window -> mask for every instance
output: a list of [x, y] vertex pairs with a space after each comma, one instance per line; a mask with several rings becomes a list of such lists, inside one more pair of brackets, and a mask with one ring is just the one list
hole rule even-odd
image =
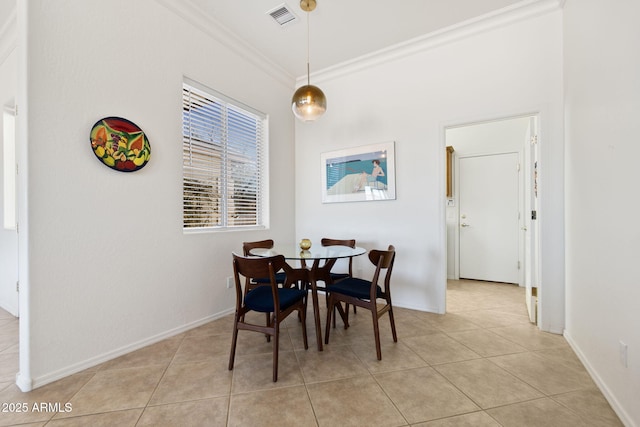
[[195, 83], [184, 81], [183, 86], [183, 229], [231, 229], [264, 225], [263, 219], [264, 199], [263, 189], [266, 185], [266, 170], [264, 163], [266, 116]]
[[15, 136], [15, 114], [13, 110], [6, 109], [3, 113], [3, 158], [4, 182], [3, 195], [4, 217], [4, 229], [16, 229], [16, 169]]

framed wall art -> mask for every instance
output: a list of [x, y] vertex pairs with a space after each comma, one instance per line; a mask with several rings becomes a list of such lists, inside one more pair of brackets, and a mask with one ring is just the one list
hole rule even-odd
[[344, 202], [393, 200], [396, 198], [395, 175], [395, 144], [393, 141], [344, 149], [321, 154], [322, 186], [322, 203]]
[[90, 132], [90, 141], [92, 149], [96, 157], [105, 165], [112, 169], [123, 172], [131, 172], [136, 171], [144, 167], [150, 159], [150, 144], [148, 138], [140, 128], [134, 123], [126, 119], [119, 117], [106, 117], [97, 121], [93, 126]]

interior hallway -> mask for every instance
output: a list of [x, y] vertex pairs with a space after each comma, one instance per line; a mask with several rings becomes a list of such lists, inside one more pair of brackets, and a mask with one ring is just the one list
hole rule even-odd
[[[271, 347], [260, 334], [240, 331], [235, 370], [227, 370], [233, 318], [229, 316], [27, 393], [20, 392], [14, 383], [17, 366], [17, 320], [6, 314], [0, 314], [0, 403], [28, 404], [59, 403], [60, 411], [0, 412], [0, 425], [59, 426], [247, 426], [330, 426], [341, 425], [394, 426], [404, 425], [425, 426], [618, 426], [622, 425], [562, 336], [541, 332], [527, 321], [524, 303], [524, 289], [513, 285], [464, 281], [449, 281], [446, 316], [395, 308], [399, 343], [392, 342], [387, 315], [381, 319], [382, 361], [376, 361], [370, 315], [361, 309], [350, 317], [353, 326], [345, 332], [339, 323], [323, 353], [317, 352], [311, 315], [308, 319], [309, 350], [303, 350], [299, 324], [294, 315], [287, 319], [281, 340], [279, 382], [271, 382]], [[71, 411], [65, 412], [65, 404], [70, 404]]]

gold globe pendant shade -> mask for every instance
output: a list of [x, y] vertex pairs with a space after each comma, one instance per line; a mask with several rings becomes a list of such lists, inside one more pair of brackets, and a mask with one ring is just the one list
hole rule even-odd
[[300, 5], [301, 9], [307, 12], [307, 84], [297, 89], [294, 94], [291, 102], [292, 110], [296, 118], [305, 121], [314, 121], [326, 112], [327, 106], [326, 98], [321, 89], [316, 86], [310, 84], [309, 49], [309, 13], [315, 9], [317, 4], [315, 0], [301, 0]]
[[315, 86], [308, 84], [297, 89], [292, 98], [292, 111], [297, 118], [306, 121], [313, 121], [325, 113], [327, 106], [326, 98], [322, 90]]

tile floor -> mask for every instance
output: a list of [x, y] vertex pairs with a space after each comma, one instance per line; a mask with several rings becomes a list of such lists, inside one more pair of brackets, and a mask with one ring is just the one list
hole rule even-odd
[[[539, 332], [526, 318], [523, 289], [510, 285], [462, 281], [450, 281], [446, 316], [395, 308], [399, 343], [393, 344], [386, 315], [382, 320], [382, 361], [376, 361], [370, 315], [363, 310], [351, 315], [352, 327], [343, 331], [340, 321], [323, 353], [316, 350], [311, 316], [308, 323], [309, 350], [303, 350], [299, 321], [293, 316], [286, 322], [281, 341], [279, 381], [271, 382], [271, 348], [262, 335], [241, 330], [234, 372], [227, 369], [232, 320], [229, 316], [30, 392], [22, 394], [13, 383], [17, 366], [17, 320], [0, 313], [0, 404], [26, 403], [27, 413], [0, 412], [0, 425], [59, 426], [399, 426], [618, 426], [622, 425], [562, 336]], [[33, 411], [33, 405], [50, 404], [49, 410]], [[68, 403], [72, 411], [64, 412]]]

